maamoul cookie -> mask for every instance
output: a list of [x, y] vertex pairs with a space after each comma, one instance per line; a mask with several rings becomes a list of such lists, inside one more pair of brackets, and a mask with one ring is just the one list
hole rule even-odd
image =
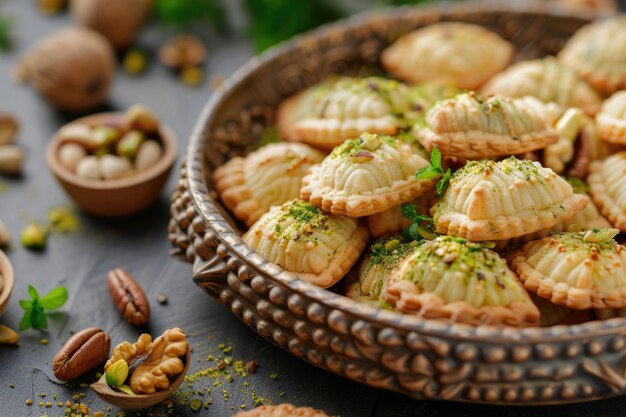
[[508, 239], [532, 233], [551, 227], [572, 217], [586, 206], [589, 199], [585, 196], [574, 193], [571, 185], [548, 168], [542, 167], [539, 163], [512, 157], [498, 162], [490, 161], [470, 161], [464, 167], [453, 174], [449, 187], [442, 198], [432, 210], [436, 232], [465, 238], [471, 241], [488, 241]]
[[270, 261], [279, 265], [286, 270], [309, 282], [324, 288], [332, 286], [343, 277], [357, 260], [367, 243], [369, 236], [367, 228], [354, 219], [346, 217], [338, 217], [322, 212], [319, 208], [300, 200], [292, 200], [280, 206], [274, 206], [255, 223], [242, 238], [245, 242]]
[[565, 65], [576, 71], [595, 89], [607, 94], [626, 88], [626, 16], [621, 16], [597, 21], [581, 28], [572, 36], [558, 55], [558, 59]]
[[424, 123], [418, 123], [412, 131], [426, 149], [431, 150], [437, 146], [444, 156], [465, 159], [481, 159], [522, 153], [542, 148], [558, 140], [558, 134], [545, 114], [547, 110], [543, 103], [531, 97], [515, 99], [497, 97], [483, 98], [471, 92], [459, 95], [452, 99], [445, 100], [439, 103], [428, 112]]
[[304, 144], [292, 143], [273, 143], [265, 146], [251, 153], [245, 157], [235, 157], [213, 172], [216, 189], [226, 207], [249, 227], [273, 206], [299, 197], [302, 179], [311, 166], [321, 162], [324, 158], [324, 154]]
[[619, 91], [613, 95], [603, 103], [600, 113], [597, 115], [596, 120], [597, 127], [600, 138], [605, 141], [620, 144], [626, 144], [626, 91]]
[[402, 261], [414, 251], [418, 243], [415, 241], [405, 241], [402, 237], [394, 236], [375, 241], [371, 246], [369, 252], [361, 264], [359, 270], [357, 280], [349, 285], [346, 291], [347, 297], [379, 307], [381, 303], [380, 295], [391, 273], [398, 268]]
[[383, 51], [381, 58], [384, 67], [395, 76], [402, 80], [412, 83], [431, 81], [450, 83], [465, 89], [476, 89], [492, 76], [506, 67], [511, 59], [514, 49], [510, 43], [488, 29], [472, 24], [447, 22], [433, 24], [405, 35]]
[[283, 102], [278, 109], [277, 125], [282, 137], [289, 141], [304, 142], [319, 148], [330, 150], [344, 142], [344, 140], [354, 138], [364, 132], [394, 135], [402, 128], [409, 126], [411, 120], [421, 117], [424, 105], [420, 103], [421, 99], [409, 90], [407, 86], [397, 81], [379, 77], [357, 78], [342, 77], [325, 81]]
[[481, 90], [485, 94], [492, 94], [504, 97], [517, 98], [527, 96], [533, 96], [544, 102], [553, 102], [565, 108], [575, 107], [579, 108], [589, 115], [593, 115], [598, 112], [602, 101], [598, 94], [573, 70], [561, 64], [552, 56], [530, 61], [523, 61], [511, 66], [501, 73], [495, 76], [485, 84]]
[[590, 174], [587, 179], [590, 187], [593, 200], [595, 202], [603, 216], [609, 220], [613, 226], [618, 228], [623, 231], [626, 231], [626, 152], [619, 152], [601, 161], [596, 161], [592, 162], [589, 168]]
[[626, 250], [612, 239], [619, 231], [615, 229], [596, 229], [594, 230], [574, 233], [570, 232], [558, 233], [529, 243], [509, 256], [511, 267], [518, 275], [525, 288], [554, 303], [564, 305], [573, 309], [606, 308], [620, 308], [626, 306]]
[[483, 244], [472, 243], [463, 239], [446, 236], [441, 236], [431, 241], [426, 241], [415, 249], [414, 253], [403, 262], [397, 271], [393, 273], [383, 292], [383, 297], [393, 308], [404, 313], [418, 315], [426, 318], [441, 319], [470, 324], [485, 324], [518, 326], [537, 325], [539, 321], [539, 312], [518, 280], [502, 258]]
[[309, 407], [296, 407], [290, 404], [281, 404], [279, 405], [264, 405], [248, 411], [238, 413], [232, 417], [329, 417], [323, 411], [314, 409]]
[[386, 135], [364, 133], [357, 139], [348, 140], [338, 147], [318, 165], [313, 166], [303, 180], [300, 198], [336, 215], [354, 217], [366, 216], [382, 212], [390, 208], [410, 201], [432, 189], [434, 185], [432, 180], [416, 180], [415, 174], [419, 168], [425, 167], [428, 163], [418, 152], [417, 146]]

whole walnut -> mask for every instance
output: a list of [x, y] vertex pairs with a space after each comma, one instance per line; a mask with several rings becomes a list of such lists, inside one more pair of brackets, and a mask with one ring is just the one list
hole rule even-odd
[[16, 71], [17, 78], [21, 81], [29, 82], [49, 101], [61, 110], [76, 112], [86, 111], [105, 102], [115, 73], [116, 66], [114, 52], [110, 44], [102, 35], [88, 28], [74, 27], [60, 30], [38, 42], [27, 56], [22, 59]]
[[131, 45], [137, 33], [145, 22], [152, 8], [153, 0], [72, 0], [70, 3], [70, 11], [76, 22], [99, 32], [117, 49], [124, 49]]

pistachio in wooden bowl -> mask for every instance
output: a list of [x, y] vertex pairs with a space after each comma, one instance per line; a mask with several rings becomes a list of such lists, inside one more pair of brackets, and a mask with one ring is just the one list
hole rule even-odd
[[190, 349], [184, 331], [178, 327], [167, 330], [160, 336], [153, 340], [149, 334], [142, 334], [136, 343], [124, 342], [115, 347], [111, 357], [106, 363], [104, 369], [104, 374], [99, 381], [91, 385], [91, 389], [95, 391], [100, 398], [109, 403], [125, 409], [139, 409], [149, 407], [166, 399], [174, 393], [182, 382], [190, 364]]
[[135, 213], [146, 207], [158, 197], [176, 159], [177, 140], [171, 130], [162, 124], [150, 109], [142, 105], [135, 105], [124, 113], [101, 113], [79, 119], [61, 128], [54, 137], [48, 149], [47, 160], [50, 169], [65, 190], [84, 211], [103, 217], [117, 217]]

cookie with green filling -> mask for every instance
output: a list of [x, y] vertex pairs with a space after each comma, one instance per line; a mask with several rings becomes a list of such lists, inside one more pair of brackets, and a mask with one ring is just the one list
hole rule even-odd
[[536, 162], [511, 157], [498, 162], [490, 161], [470, 161], [464, 167], [453, 174], [446, 192], [432, 210], [436, 232], [465, 238], [471, 241], [489, 241], [509, 239], [522, 236], [552, 227], [569, 219], [585, 208], [589, 200], [586, 196], [574, 193], [572, 186], [564, 179]]
[[301, 200], [291, 200], [280, 206], [274, 206], [255, 223], [243, 237], [244, 241], [267, 259], [300, 278], [324, 288], [332, 286], [346, 274], [357, 260], [367, 244], [369, 237], [368, 229], [353, 218], [339, 217], [324, 213], [321, 209]]
[[593, 308], [597, 309], [626, 307], [626, 249], [613, 239], [619, 231], [615, 229], [597, 229], [589, 231], [557, 233], [539, 240], [528, 243], [521, 249], [508, 256], [511, 267], [518, 275], [525, 288], [541, 297], [548, 299], [553, 303], [580, 310]]
[[434, 188], [433, 180], [418, 180], [415, 176], [417, 170], [429, 164], [416, 145], [385, 135], [364, 133], [357, 139], [348, 140], [338, 147], [318, 165], [312, 167], [304, 178], [300, 198], [335, 215], [354, 217], [368, 216], [411, 201]]
[[379, 307], [381, 306], [381, 294], [383, 289], [386, 285], [389, 277], [399, 266], [415, 249], [418, 244], [416, 241], [405, 241], [401, 236], [394, 236], [375, 241], [371, 246], [369, 251], [359, 268], [357, 280], [349, 285], [346, 291], [347, 297]]
[[621, 15], [610, 19], [596, 21], [581, 28], [571, 37], [558, 55], [559, 61], [574, 70], [594, 88], [605, 94], [610, 94], [626, 88], [626, 16]]
[[337, 77], [322, 82], [284, 101], [279, 107], [277, 115], [277, 125], [281, 134], [286, 140], [306, 143], [322, 149], [331, 150], [348, 139], [354, 138], [365, 132], [393, 135], [410, 126], [413, 120], [423, 117], [424, 109], [422, 98], [409, 90], [407, 86], [397, 81], [378, 77], [357, 78]]
[[382, 52], [381, 59], [383, 66], [391, 73], [400, 79], [411, 83], [430, 82], [450, 83], [464, 89], [475, 89], [479, 87], [492, 76], [505, 68], [511, 60], [514, 50], [512, 44], [502, 38], [497, 34], [479, 25], [457, 22], [446, 22], [433, 24], [404, 35]]
[[304, 144], [282, 142], [269, 144], [243, 157], [235, 157], [222, 166], [217, 168], [213, 173], [216, 189], [223, 203], [238, 219], [243, 221], [249, 227], [273, 206], [280, 205], [285, 202], [299, 197], [302, 179], [310, 167], [322, 161], [324, 154]]
[[481, 89], [484, 94], [515, 98], [527, 96], [532, 96], [544, 102], [553, 102], [565, 108], [578, 108], [590, 115], [594, 115], [599, 111], [602, 100], [596, 91], [573, 70], [563, 65], [552, 56], [539, 59], [519, 62], [511, 66], [504, 71], [491, 78]]
[[391, 276], [387, 285], [383, 290], [383, 298], [397, 311], [431, 319], [439, 319], [475, 325], [482, 324], [520, 326], [538, 325], [540, 314], [513, 272], [508, 268], [506, 261], [484, 244], [472, 243], [462, 239], [449, 236], [440, 236], [433, 240], [422, 242]]
[[529, 97], [514, 99], [495, 96], [484, 98], [472, 91], [440, 102], [427, 113], [424, 123], [416, 124], [412, 132], [428, 151], [436, 147], [448, 158], [467, 159], [485, 159], [524, 153], [543, 148], [557, 141], [559, 136], [552, 124], [548, 106], [536, 99]]

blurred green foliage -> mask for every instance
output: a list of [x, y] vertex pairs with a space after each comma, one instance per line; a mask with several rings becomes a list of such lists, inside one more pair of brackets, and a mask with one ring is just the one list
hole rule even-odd
[[345, 16], [346, 12], [337, 6], [330, 0], [244, 0], [251, 19], [249, 32], [257, 49], [261, 51], [279, 42], [299, 33]]
[[209, 21], [214, 24], [217, 28], [223, 28], [225, 24], [225, 14], [219, 0], [156, 0], [154, 8], [155, 15], [158, 20], [167, 25], [185, 27], [197, 21]]
[[10, 49], [11, 45], [10, 31], [13, 23], [10, 17], [4, 16], [0, 16], [0, 51], [7, 51]]

